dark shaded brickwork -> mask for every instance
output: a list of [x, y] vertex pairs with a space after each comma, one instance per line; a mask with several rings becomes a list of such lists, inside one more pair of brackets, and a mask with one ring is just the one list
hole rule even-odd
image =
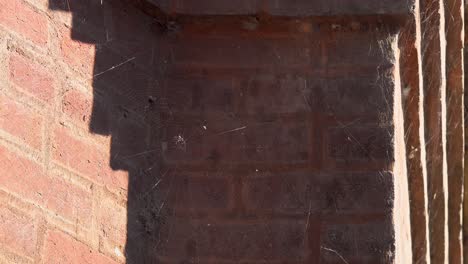
[[[454, 7], [462, 4], [454, 0], [439, 1], [373, 0], [330, 0], [326, 1], [244, 0], [240, 1], [136, 0], [0, 0], [0, 263], [312, 263], [411, 263], [428, 263], [431, 258], [442, 264], [450, 256], [452, 263], [461, 263], [460, 213], [462, 157], [461, 96], [463, 92], [460, 47], [461, 17]], [[445, 39], [443, 25], [447, 28], [447, 50], [439, 43]], [[441, 54], [445, 54], [454, 63], [446, 65]], [[440, 224], [450, 216], [451, 228]], [[445, 136], [449, 127], [455, 140]], [[426, 47], [437, 52], [425, 53]], [[427, 199], [437, 192], [437, 199]]]

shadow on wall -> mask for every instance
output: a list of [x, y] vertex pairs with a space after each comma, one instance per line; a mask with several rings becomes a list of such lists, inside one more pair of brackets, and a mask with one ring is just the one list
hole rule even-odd
[[[160, 75], [164, 70], [164, 60], [159, 53], [158, 41], [163, 34], [158, 24], [133, 8], [124, 1], [112, 1], [90, 0], [79, 1], [65, 0], [49, 0], [49, 9], [72, 12], [71, 38], [74, 42], [91, 44], [95, 46], [94, 64], [86, 58], [87, 54], [80, 54], [79, 46], [67, 47], [62, 43], [61, 49], [79, 49], [71, 52], [78, 58], [65, 58], [74, 69], [83, 72], [92, 72], [93, 101], [91, 118], [89, 125], [89, 132], [111, 137], [110, 166], [113, 170], [128, 171], [127, 232], [127, 239], [125, 253], [128, 263], [157, 263], [155, 254], [162, 238], [161, 230], [166, 230], [166, 217], [171, 209], [168, 199], [168, 188], [162, 189], [170, 174], [162, 164], [161, 149], [161, 119], [162, 113], [159, 109], [162, 102]], [[115, 182], [117, 186], [126, 188], [126, 180], [113, 175], [99, 175], [99, 177], [112, 178], [102, 182]], [[106, 237], [106, 230], [102, 230], [105, 239], [116, 239], [110, 234]]]
[[[74, 41], [95, 45], [94, 65], [70, 59], [69, 63], [78, 71], [86, 72], [92, 66], [93, 106], [89, 132], [111, 137], [110, 168], [128, 172], [127, 226], [125, 256], [128, 263], [183, 263], [261, 261], [269, 263], [274, 261], [319, 263], [320, 259], [329, 263], [366, 259], [371, 263], [389, 263], [393, 244], [390, 218], [391, 175], [385, 171], [392, 159], [392, 139], [388, 132], [391, 114], [391, 92], [390, 77], [356, 73], [355, 61], [348, 55], [356, 53], [362, 64], [368, 63], [386, 64], [385, 58], [377, 53], [386, 47], [367, 48], [367, 43], [385, 45], [367, 34], [333, 39], [331, 46], [354, 38], [366, 44], [360, 55], [360, 43], [352, 44], [349, 51], [338, 49], [330, 63], [350, 63], [341, 70], [330, 71], [331, 76], [322, 76], [316, 65], [324, 61], [323, 42], [305, 34], [317, 29], [293, 23], [293, 33], [281, 26], [264, 30], [265, 38], [250, 32], [258, 27], [258, 21], [251, 19], [240, 25], [230, 22], [219, 28], [212, 22], [186, 27], [182, 35], [178, 26], [162, 27], [161, 22], [144, 15], [127, 1], [107, 0], [50, 0], [50, 9], [73, 13], [71, 36]], [[349, 224], [339, 220], [341, 215], [351, 214]], [[330, 113], [351, 115], [339, 120]], [[359, 173], [341, 173], [351, 167]], [[356, 244], [356, 236], [362, 237], [360, 244]], [[375, 64], [361, 70], [374, 69]], [[351, 119], [366, 114], [365, 118]], [[363, 172], [360, 167], [372, 170]], [[336, 142], [333, 147], [326, 142]]]

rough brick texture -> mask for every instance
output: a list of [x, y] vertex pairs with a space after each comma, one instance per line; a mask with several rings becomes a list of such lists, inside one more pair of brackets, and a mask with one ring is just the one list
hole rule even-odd
[[[411, 108], [412, 99], [422, 103], [421, 43], [415, 32], [419, 22], [412, 12], [419, 12], [411, 1], [347, 1], [341, 0], [319, 1], [248, 0], [236, 1], [135, 0], [117, 1], [72, 1], [0, 0], [0, 205], [0, 260], [9, 263], [371, 263], [410, 263], [411, 243], [423, 247], [413, 258], [426, 257], [429, 251], [425, 159], [420, 148], [425, 146], [421, 103]], [[408, 172], [411, 193], [411, 222], [425, 227], [409, 236], [409, 201], [405, 184]], [[457, 148], [458, 162], [452, 166], [460, 172], [461, 150]], [[438, 130], [436, 113], [428, 113]], [[452, 238], [461, 230], [452, 228]], [[456, 217], [457, 202], [451, 208]], [[462, 244], [451, 244], [459, 251]], [[453, 116], [461, 120], [454, 107]], [[430, 102], [441, 99], [435, 95]]]
[[20, 34], [20, 36], [41, 46], [45, 45], [48, 41], [48, 20], [45, 14], [39, 11], [28, 3], [20, 0], [2, 0], [0, 4], [2, 7], [0, 13], [0, 23], [6, 30], [10, 30]]
[[54, 230], [47, 233], [45, 240], [45, 246], [44, 259], [46, 263], [71, 263], [108, 264], [116, 263], [116, 262], [89, 248], [84, 244], [63, 233]]
[[261, 12], [265, 12], [272, 15], [285, 16], [309, 16], [313, 15], [317, 16], [330, 15], [363, 15], [386, 14], [408, 14], [412, 9], [411, 2], [402, 0], [383, 0], [379, 1], [367, 0], [353, 0], [349, 1], [335, 0], [328, 1], [326, 0], [317, 0], [313, 1], [303, 0], [242, 0], [238, 1], [220, 0], [205, 0], [194, 2], [190, 0], [150, 0], [150, 2], [161, 7], [164, 11], [169, 12], [188, 14], [209, 15], [236, 15], [255, 14]]

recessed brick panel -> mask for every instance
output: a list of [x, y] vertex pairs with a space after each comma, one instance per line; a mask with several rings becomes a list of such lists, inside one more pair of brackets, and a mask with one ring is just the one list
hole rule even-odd
[[368, 76], [370, 77], [352, 78], [332, 78], [324, 80], [322, 84], [319, 88], [323, 98], [319, 103], [329, 115], [335, 116], [339, 119], [345, 117], [353, 117], [358, 124], [361, 118], [372, 118], [380, 122], [384, 121], [382, 117], [389, 114], [393, 105], [393, 96], [392, 98], [393, 87], [391, 79], [380, 76]]
[[[291, 122], [285, 122], [281, 121], [257, 123], [247, 122], [241, 122], [237, 120], [230, 122], [226, 117], [221, 120], [210, 120], [206, 122], [199, 122], [187, 121], [194, 123], [192, 127], [182, 121], [173, 122], [166, 131], [167, 147], [165, 153], [167, 160], [177, 160], [192, 163], [208, 162], [218, 164], [232, 164], [245, 162], [274, 163], [278, 162], [299, 163], [307, 162], [309, 158], [313, 156], [314, 148], [309, 148], [310, 138], [310, 127], [305, 121]], [[220, 123], [225, 126], [218, 127]]]
[[161, 5], [170, 15], [154, 17], [145, 14], [156, 10], [134, 8], [135, 1], [81, 1], [49, 0], [48, 8], [34, 0], [0, 1], [0, 33], [4, 37], [4, 77], [1, 115], [0, 182], [1, 196], [20, 210], [30, 210], [36, 220], [8, 208], [0, 212], [0, 242], [5, 250], [14, 254], [14, 258], [49, 263], [113, 263], [117, 260], [138, 263], [389, 263], [394, 250], [392, 223], [388, 220], [393, 208], [393, 101], [394, 57], [392, 32], [397, 32], [395, 22], [410, 10], [412, 4], [402, 0], [317, 0], [256, 0], [226, 1], [150, 0]]
[[389, 0], [376, 1], [370, 0], [351, 0], [332, 0], [328, 1], [324, 0], [311, 1], [303, 0], [268, 0], [264, 1], [258, 0], [245, 0], [233, 2], [228, 0], [218, 0], [220, 1], [206, 0], [196, 4], [189, 0], [151, 0], [150, 2], [168, 12], [174, 12], [186, 14], [201, 15], [222, 15], [230, 15], [253, 14], [263, 11], [272, 15], [283, 16], [309, 16], [342, 15], [351, 14], [355, 15], [360, 14], [364, 15], [381, 14], [408, 14], [412, 9], [413, 3], [408, 1], [400, 0], [395, 1]]
[[315, 102], [314, 98], [314, 90], [320, 87], [320, 80], [311, 80], [303, 76], [292, 75], [288, 76], [262, 75], [256, 75], [256, 76], [242, 81], [240, 85], [242, 90], [242, 97], [245, 103], [245, 112], [249, 114], [267, 115], [282, 114], [289, 114], [311, 112]]
[[296, 163], [305, 162], [312, 156], [313, 148], [311, 148], [310, 129], [309, 125], [307, 121], [289, 122], [283, 122], [271, 122], [259, 123], [247, 128], [246, 131], [246, 146], [245, 144], [246, 157], [248, 160], [262, 162], [279, 162]]
[[327, 48], [328, 52], [328, 62], [330, 66], [358, 66], [360, 67], [369, 66], [380, 67], [376, 69], [375, 74], [379, 75], [383, 74], [384, 66], [392, 65], [392, 59], [395, 54], [392, 54], [391, 41], [388, 34], [384, 34], [374, 31], [373, 34], [366, 32], [361, 33], [357, 32], [353, 33], [341, 32], [335, 35], [330, 41]]
[[364, 14], [408, 14], [411, 10], [411, 4], [406, 1], [400, 0], [395, 1], [389, 0], [373, 1], [375, 0], [329, 0], [331, 1], [323, 0], [314, 1], [300, 0], [295, 0], [291, 1], [287, 0], [265, 0], [267, 13], [268, 12], [274, 15], [287, 16], [302, 16], [325, 15]]
[[[183, 211], [186, 210], [193, 210], [197, 211], [202, 210], [224, 209], [227, 210], [229, 205], [231, 193], [232, 192], [229, 180], [225, 177], [208, 177], [198, 174], [189, 175], [182, 173], [178, 173], [175, 180], [174, 180], [172, 188], [174, 188], [171, 195], [175, 195], [174, 199], [176, 202], [176, 207]], [[216, 176], [216, 172], [212, 174]], [[171, 181], [171, 179], [167, 179], [167, 181]], [[158, 190], [162, 191], [165, 189], [160, 189]]]
[[243, 184], [245, 204], [251, 214], [272, 212], [290, 214], [319, 214], [368, 213], [386, 213], [390, 211], [393, 205], [393, 180], [392, 175], [386, 172], [364, 173], [325, 173], [299, 172], [297, 173], [270, 173], [265, 176], [246, 178]]
[[317, 184], [317, 175], [310, 172], [300, 172], [296, 173], [276, 173], [276, 175], [267, 175], [260, 177], [254, 177], [245, 179], [243, 183], [245, 204], [251, 214], [270, 212], [283, 213], [300, 214], [317, 213], [321, 211], [322, 203], [320, 185]]
[[239, 112], [240, 91], [234, 87], [234, 80], [230, 78], [224, 79], [210, 79], [208, 76], [199, 78], [187, 79], [182, 76], [179, 78], [175, 78], [167, 80], [165, 89], [167, 90], [167, 111], [191, 114], [226, 114]]
[[[257, 7], [257, 0], [250, 0], [228, 1], [207, 0], [203, 0], [195, 2], [182, 0], [173, 1], [173, 8], [179, 13], [185, 13], [201, 15], [212, 15], [221, 14], [232, 15], [241, 13], [242, 14], [252, 14], [256, 13]], [[165, 2], [158, 0], [154, 0], [154, 2]]]
[[320, 190], [321, 196], [321, 212], [333, 214], [336, 213], [360, 213], [364, 214], [369, 213], [389, 213], [393, 207], [393, 185], [394, 181], [392, 173], [387, 172], [357, 172], [353, 173], [323, 173], [318, 176], [317, 186]]
[[180, 261], [189, 257], [201, 258], [216, 257], [228, 260], [250, 259], [260, 261], [284, 260], [291, 261], [300, 261], [305, 259], [307, 248], [304, 242], [305, 238], [304, 230], [305, 226], [305, 222], [299, 221], [265, 221], [253, 223], [228, 223], [224, 224], [205, 222], [187, 222], [187, 220], [180, 220], [172, 219], [168, 224], [173, 226], [169, 234], [163, 232], [163, 241], [160, 245], [159, 254], [165, 256], [176, 256]]
[[331, 127], [326, 130], [327, 136], [327, 143], [325, 151], [326, 158], [331, 166], [342, 167], [357, 165], [362, 166], [376, 164], [390, 164], [393, 160], [393, 135], [392, 127], [362, 126], [347, 126], [345, 124], [335, 127]]
[[306, 39], [299, 38], [297, 39], [277, 38], [265, 39], [260, 38], [256, 39], [230, 38], [229, 37], [221, 38], [193, 37], [195, 38], [181, 39], [171, 45], [171, 49], [174, 55], [174, 61], [176, 64], [189, 65], [197, 65], [211, 67], [244, 67], [248, 68], [261, 67], [294, 67], [310, 65], [311, 60], [311, 55], [317, 56], [318, 50]]
[[388, 252], [394, 252], [393, 245], [394, 240], [392, 235], [393, 231], [391, 221], [386, 222], [372, 222], [364, 224], [360, 224], [352, 225], [348, 224], [328, 225], [322, 228], [321, 239], [321, 263], [338, 263], [344, 259], [351, 261], [355, 259], [360, 263], [391, 263], [393, 259], [393, 254]]

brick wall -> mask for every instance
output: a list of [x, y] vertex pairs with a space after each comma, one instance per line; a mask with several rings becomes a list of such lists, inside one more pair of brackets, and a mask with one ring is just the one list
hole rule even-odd
[[[412, 9], [403, 1], [340, 5], [338, 0], [317, 8], [298, 1], [291, 6], [279, 1], [265, 1], [264, 6], [249, 0], [238, 6], [219, 9], [208, 1], [196, 6], [178, 0], [165, 6], [172, 12], [194, 14], [154, 18], [126, 1], [0, 0], [0, 237], [0, 261], [11, 263], [250, 263], [393, 263], [398, 246], [398, 240], [405, 230], [400, 230], [393, 213], [405, 173], [393, 170], [401, 151], [394, 143], [403, 139], [402, 128], [395, 122], [401, 102], [395, 99], [400, 91], [397, 45], [402, 18]], [[193, 17], [203, 11], [240, 16]], [[303, 18], [272, 17], [271, 15], [303, 16]], [[261, 16], [246, 16], [252, 12]]]

